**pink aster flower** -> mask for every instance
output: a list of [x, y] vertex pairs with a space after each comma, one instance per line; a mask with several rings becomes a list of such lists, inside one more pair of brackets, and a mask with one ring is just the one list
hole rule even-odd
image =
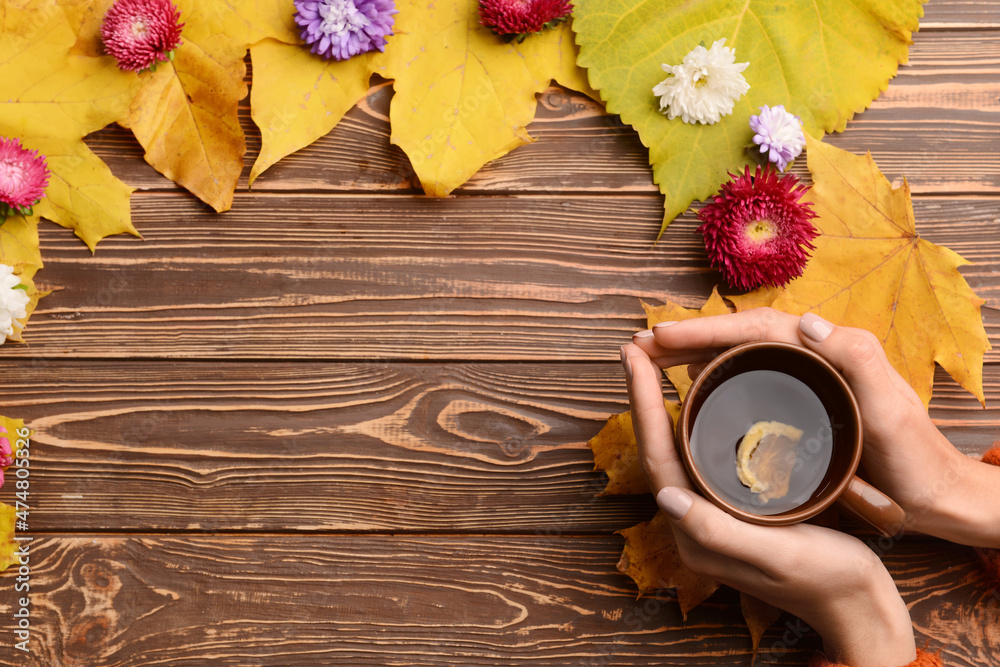
[[568, 0], [481, 0], [479, 8], [480, 23], [496, 34], [504, 37], [507, 42], [515, 39], [520, 43], [530, 34], [539, 32], [545, 28], [551, 28], [566, 20], [572, 12], [572, 6]]
[[374, 50], [384, 51], [388, 36], [393, 35], [394, 14], [398, 13], [393, 0], [293, 0], [296, 11], [295, 21], [301, 28], [301, 38], [312, 47], [310, 51], [327, 59], [345, 60], [355, 55]]
[[0, 136], [0, 224], [12, 213], [30, 215], [32, 207], [44, 196], [44, 190], [48, 184], [50, 175], [45, 158], [36, 151], [31, 151], [24, 148], [18, 139], [10, 139]]
[[768, 164], [751, 176], [749, 167], [745, 168], [744, 174], [726, 183], [711, 203], [702, 208], [698, 215], [702, 223], [699, 227], [712, 265], [720, 270], [730, 286], [747, 291], [762, 285], [782, 286], [801, 275], [809, 258], [809, 251], [815, 248], [812, 242], [819, 234], [810, 220], [816, 216], [808, 203], [799, 201], [808, 188], [798, 186], [798, 179], [790, 175], [781, 176]]
[[[6, 437], [0, 437], [0, 468], [5, 468], [10, 466], [13, 462], [13, 451], [9, 441]], [[1, 432], [6, 433], [5, 429]]]
[[767, 153], [769, 161], [775, 163], [780, 171], [784, 171], [788, 163], [800, 155], [806, 143], [800, 119], [785, 110], [783, 104], [772, 107], [765, 105], [760, 108], [760, 114], [751, 116], [749, 122], [751, 130], [755, 133], [753, 140], [760, 148], [760, 153]]
[[120, 68], [124, 70], [138, 72], [148, 69], [155, 69], [157, 63], [169, 60], [174, 49], [181, 44], [180, 36], [184, 24], [179, 23], [180, 11], [168, 0], [117, 0], [106, 14], [101, 29], [102, 40], [109, 54], [115, 57]]

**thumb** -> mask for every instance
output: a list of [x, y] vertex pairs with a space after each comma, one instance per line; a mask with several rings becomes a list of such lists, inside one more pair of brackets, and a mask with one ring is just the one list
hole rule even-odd
[[798, 327], [805, 345], [825, 358], [843, 374], [863, 405], [875, 406], [884, 402], [888, 397], [899, 393], [912, 394], [914, 399], [918, 400], [910, 387], [891, 366], [880, 342], [874, 334], [864, 329], [836, 326], [814, 313], [807, 313], [801, 317]]
[[657, 505], [674, 520], [674, 525], [706, 550], [767, 570], [776, 555], [787, 549], [785, 531], [771, 527], [766, 527], [744, 522], [728, 514], [703, 497], [683, 489], [667, 486], [656, 495]]

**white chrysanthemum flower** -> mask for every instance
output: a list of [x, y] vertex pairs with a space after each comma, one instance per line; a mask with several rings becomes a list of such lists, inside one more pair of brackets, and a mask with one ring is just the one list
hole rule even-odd
[[717, 40], [708, 50], [700, 44], [684, 57], [682, 64], [674, 66], [663, 64], [662, 67], [670, 76], [653, 88], [653, 93], [660, 97], [660, 109], [666, 112], [670, 120], [680, 116], [685, 123], [713, 124], [732, 112], [735, 102], [751, 88], [741, 74], [750, 63], [735, 63], [735, 50], [724, 46], [726, 39]]
[[20, 283], [20, 279], [13, 274], [13, 267], [0, 263], [0, 344], [6, 341], [7, 337], [14, 335], [14, 321], [27, 317], [26, 307], [30, 299], [26, 292], [22, 289], [15, 289]]

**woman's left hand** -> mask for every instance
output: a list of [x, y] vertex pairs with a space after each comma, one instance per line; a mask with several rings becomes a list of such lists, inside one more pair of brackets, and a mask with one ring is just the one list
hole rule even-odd
[[682, 560], [693, 571], [747, 593], [802, 618], [822, 636], [828, 657], [858, 667], [895, 667], [915, 660], [915, 646], [909, 615], [893, 581], [876, 555], [856, 538], [840, 532], [808, 524], [777, 527], [760, 526], [739, 521], [693, 491], [674, 445], [672, 426], [664, 407], [661, 386], [662, 373], [641, 348], [631, 344], [622, 347], [622, 360], [627, 376], [633, 421], [644, 471], [661, 508], [669, 515]]

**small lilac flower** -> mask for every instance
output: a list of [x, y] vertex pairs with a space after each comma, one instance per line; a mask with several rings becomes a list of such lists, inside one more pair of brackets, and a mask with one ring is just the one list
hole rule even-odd
[[392, 35], [394, 20], [392, 15], [398, 13], [392, 0], [294, 0], [296, 11], [295, 22], [300, 26], [302, 39], [312, 47], [310, 51], [327, 59], [345, 60], [355, 55], [377, 49], [384, 52], [387, 36]]
[[783, 172], [788, 163], [800, 155], [805, 145], [805, 139], [800, 119], [786, 111], [782, 104], [771, 107], [765, 105], [760, 108], [760, 114], [751, 116], [749, 122], [751, 130], [755, 133], [753, 140], [760, 148], [760, 153], [767, 153], [769, 161], [775, 163], [779, 170]]

